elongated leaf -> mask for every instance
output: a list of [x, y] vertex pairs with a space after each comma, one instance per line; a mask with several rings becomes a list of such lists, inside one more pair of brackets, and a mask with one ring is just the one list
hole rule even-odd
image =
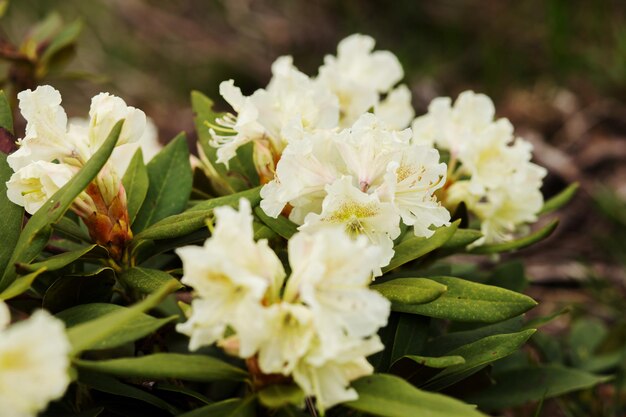
[[155, 379], [161, 379], [174, 378], [192, 381], [207, 382], [223, 380], [231, 380], [238, 381], [246, 378], [246, 372], [216, 358], [204, 355], [192, 354], [158, 353], [147, 356], [96, 361], [75, 360], [76, 365], [83, 369], [114, 375], [120, 377]]
[[177, 417], [253, 417], [256, 415], [254, 397], [248, 397], [244, 399], [231, 399], [208, 405], [180, 415]]
[[443, 395], [419, 390], [404, 380], [390, 375], [376, 374], [357, 380], [352, 384], [360, 396], [357, 400], [345, 403], [346, 406], [362, 412], [384, 417], [406, 417], [410, 416], [429, 417], [485, 417], [485, 415], [476, 410], [473, 406]]
[[44, 308], [54, 313], [61, 311], [76, 305], [81, 304], [100, 302], [109, 302], [111, 299], [115, 282], [115, 273], [113, 269], [109, 267], [103, 267], [87, 275], [64, 275], [60, 277], [50, 285], [44, 295], [42, 304]]
[[131, 160], [122, 180], [123, 185], [127, 196], [127, 206], [130, 224], [132, 224], [136, 217], [146, 197], [150, 182], [146, 165], [144, 163], [141, 147], [136, 152]]
[[468, 396], [465, 400], [478, 404], [482, 409], [491, 410], [518, 406], [533, 401], [537, 401], [562, 395], [566, 393], [588, 388], [610, 380], [611, 376], [598, 376], [579, 370], [556, 365], [547, 365], [534, 368], [524, 368], [511, 370], [497, 375], [497, 383], [489, 388]]
[[91, 242], [91, 239], [88, 233], [84, 230], [76, 223], [72, 220], [66, 216], [59, 219], [56, 223], [52, 224], [54, 230], [71, 238], [79, 240], [85, 242]]
[[460, 229], [459, 227], [456, 231], [448, 241], [441, 246], [441, 250], [452, 251], [459, 249], [464, 248], [477, 240], [482, 237], [482, 233], [478, 230], [470, 229]]
[[[148, 294], [155, 291], [167, 282], [173, 279], [171, 275], [163, 271], [148, 268], [134, 267], [122, 272], [119, 277], [120, 281], [126, 286], [140, 293]], [[184, 286], [179, 283], [178, 290]]]
[[447, 286], [432, 280], [424, 278], [398, 278], [379, 284], [374, 284], [369, 287], [377, 291], [383, 295], [393, 303], [408, 304], [421, 304], [433, 301], [447, 291]]
[[449, 386], [461, 379], [457, 377], [462, 375], [462, 379], [479, 370], [488, 364], [511, 354], [516, 351], [535, 333], [535, 329], [528, 329], [517, 333], [496, 335], [490, 336], [467, 345], [463, 346], [448, 353], [449, 356], [460, 356], [466, 360], [463, 363], [453, 366], [447, 368], [431, 380], [426, 386], [431, 390], [440, 390]]
[[43, 54], [40, 59], [44, 64], [54, 58], [54, 56], [66, 48], [72, 45], [77, 39], [82, 29], [82, 22], [78, 19], [66, 26], [52, 39], [50, 43], [45, 49]]
[[[98, 173], [108, 159], [116, 144], [124, 121], [119, 121], [113, 128], [108, 137], [100, 148], [77, 174], [52, 196], [30, 219], [21, 233], [15, 249], [8, 264], [12, 265], [19, 262], [28, 263], [38, 255], [45, 246], [52, 231], [51, 224], [58, 221], [76, 198], [87, 186]], [[7, 268], [0, 282], [0, 290], [5, 288], [15, 279], [16, 275], [14, 268]]]
[[139, 232], [160, 220], [183, 211], [187, 204], [192, 188], [193, 177], [189, 159], [189, 152], [185, 134], [181, 133], [152, 159], [147, 165], [149, 180], [149, 187], [143, 204], [133, 224], [133, 232]]
[[298, 405], [304, 404], [305, 394], [298, 386], [294, 385], [273, 384], [259, 391], [258, 396], [261, 403], [269, 408], [276, 409], [285, 406], [289, 404]]
[[[2, 244], [0, 244], [0, 274], [6, 270], [10, 264], [9, 261], [18, 241], [22, 227], [24, 212], [23, 208], [11, 202], [7, 197], [7, 188], [6, 183], [10, 178], [13, 172], [6, 161], [6, 155], [0, 152], [0, 236], [2, 236]], [[2, 117], [2, 97], [0, 97], [0, 118]]]
[[567, 187], [559, 193], [544, 203], [543, 207], [538, 214], [541, 215], [550, 213], [555, 211], [567, 204], [576, 194], [579, 188], [579, 183], [572, 183]]
[[368, 359], [377, 372], [386, 372], [390, 369], [391, 364], [401, 357], [408, 354], [419, 354], [427, 341], [430, 318], [411, 314], [392, 312], [390, 315], [387, 326], [379, 331], [379, 335], [386, 348], [372, 356]]
[[44, 267], [25, 275], [19, 277], [10, 284], [5, 290], [0, 293], [0, 300], [7, 300], [15, 297], [25, 292], [29, 289], [36, 278], [47, 269]]
[[[95, 350], [113, 348], [142, 338], [151, 334], [166, 324], [176, 320], [177, 316], [158, 319], [146, 314], [140, 313], [135, 319], [120, 326], [115, 333], [98, 343], [93, 345], [90, 349]], [[115, 312], [127, 311], [128, 308], [112, 304], [104, 303], [91, 303], [76, 306], [56, 314], [56, 317], [60, 319], [70, 328]]]
[[501, 321], [521, 314], [534, 307], [537, 303], [527, 296], [501, 288], [472, 282], [457, 278], [449, 277], [431, 277], [430, 279], [447, 286], [448, 290], [433, 301], [425, 304], [406, 304], [394, 303], [391, 308], [395, 311], [424, 315], [431, 317], [458, 321], [491, 323]]
[[554, 220], [539, 230], [531, 234], [521, 238], [507, 242], [502, 243], [482, 245], [471, 249], [469, 252], [476, 254], [488, 254], [509, 252], [527, 247], [536, 243], [550, 236], [558, 225], [558, 220]]
[[29, 264], [18, 264], [18, 269], [27, 272], [32, 272], [45, 267], [49, 271], [54, 271], [65, 267], [83, 257], [99, 246], [95, 244], [93, 244], [77, 250], [67, 252], [49, 257], [43, 261]]
[[168, 217], [158, 222], [144, 230], [135, 237], [135, 240], [149, 240], [169, 239], [187, 235], [206, 226], [206, 219], [212, 216], [213, 210], [218, 207], [228, 205], [226, 206], [237, 207], [241, 198], [247, 198], [253, 207], [260, 202], [260, 187], [248, 190], [239, 193], [212, 199], [203, 202], [182, 213]]
[[174, 415], [178, 414], [179, 410], [158, 397], [133, 386], [121, 382], [112, 377], [80, 369], [78, 377], [79, 382], [96, 390], [110, 394], [135, 399], [165, 410]]
[[400, 266], [406, 263], [416, 259], [442, 246], [453, 236], [457, 229], [460, 221], [456, 221], [448, 227], [442, 227], [436, 230], [434, 234], [428, 238], [418, 237], [411, 235], [406, 238], [402, 241], [394, 248], [395, 254], [390, 263], [387, 267], [383, 268], [383, 273], [387, 272]]
[[457, 355], [444, 356], [440, 357], [430, 357], [415, 355], [408, 355], [401, 358], [402, 359], [404, 358], [412, 360], [418, 364], [426, 366], [432, 368], [446, 368], [457, 365], [461, 365], [465, 363], [465, 359], [461, 356]]
[[280, 215], [276, 218], [273, 218], [267, 215], [260, 207], [256, 207], [254, 211], [257, 217], [267, 226], [272, 230], [282, 237], [288, 239], [297, 232], [297, 225], [285, 217]]
[[252, 161], [253, 145], [252, 143], [243, 146], [238, 149], [236, 156], [229, 161], [228, 167], [221, 163], [217, 163], [217, 149], [209, 144], [212, 139], [210, 133], [210, 128], [207, 123], [215, 125], [215, 119], [224, 115], [213, 111], [213, 101], [198, 91], [192, 91], [191, 95], [192, 107], [194, 114], [194, 121], [198, 135], [198, 141], [199, 147], [206, 158], [205, 162], [211, 165], [209, 168], [213, 174], [211, 179], [215, 188], [222, 192], [231, 193], [246, 190], [259, 184], [258, 175]]
[[0, 90], [0, 128], [13, 135], [14, 132], [13, 127], [13, 122], [12, 111], [7, 98], [3, 90]]
[[159, 291], [155, 292], [142, 301], [129, 308], [122, 310], [113, 312], [81, 324], [75, 326], [68, 330], [68, 337], [72, 346], [72, 353], [74, 355], [98, 345], [114, 334], [129, 322], [135, 319], [145, 311], [154, 307], [160, 303], [164, 297], [176, 289], [179, 284], [175, 279], [169, 283], [163, 286]]

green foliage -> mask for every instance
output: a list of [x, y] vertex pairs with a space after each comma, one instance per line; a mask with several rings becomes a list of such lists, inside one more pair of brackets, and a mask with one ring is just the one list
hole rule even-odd
[[127, 197], [127, 206], [129, 217], [129, 222], [133, 223], [146, 197], [150, 182], [148, 172], [143, 160], [142, 150], [138, 149], [131, 160], [126, 172], [123, 177], [122, 181]]

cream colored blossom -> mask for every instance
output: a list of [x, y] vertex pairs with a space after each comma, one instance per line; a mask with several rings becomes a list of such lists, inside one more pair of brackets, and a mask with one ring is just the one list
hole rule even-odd
[[408, 127], [415, 116], [415, 112], [411, 102], [412, 101], [411, 92], [407, 86], [403, 84], [390, 91], [384, 99], [374, 106], [374, 114], [381, 120], [391, 128], [400, 130]]
[[[3, 417], [34, 417], [40, 412], [46, 409], [48, 403], [61, 397], [66, 390], [70, 382], [68, 371], [70, 347], [62, 322], [43, 311], [37, 311], [28, 319], [0, 330], [0, 409]], [[7, 309], [1, 301], [1, 310]]]
[[[337, 56], [327, 55], [324, 59], [324, 63], [319, 69], [318, 80], [328, 88], [338, 97], [341, 114], [341, 126], [350, 126], [363, 114], [369, 111], [378, 105], [380, 100], [380, 95], [390, 92], [395, 84], [402, 78], [404, 74], [401, 64], [395, 55], [388, 51], [373, 51], [375, 44], [374, 39], [366, 35], [354, 34], [342, 40], [337, 46]], [[409, 111], [406, 105], [400, 112], [404, 113]], [[406, 104], [406, 100], [395, 101], [396, 105], [402, 102]], [[398, 97], [394, 96], [393, 100]]]
[[57, 191], [70, 180], [77, 170], [67, 165], [41, 161], [37, 161], [25, 166], [14, 173], [6, 184], [7, 188], [7, 196], [9, 200], [18, 205], [23, 206], [28, 213], [33, 214]]

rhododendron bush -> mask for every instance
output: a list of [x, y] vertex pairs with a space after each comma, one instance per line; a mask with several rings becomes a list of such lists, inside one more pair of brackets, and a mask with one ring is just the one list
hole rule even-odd
[[415, 115], [400, 61], [391, 51], [377, 50], [372, 37], [356, 34], [340, 41], [335, 55], [326, 56], [316, 75], [303, 74], [288, 55], [275, 60], [269, 85], [246, 96], [232, 79], [220, 83], [219, 91], [232, 110], [216, 113], [211, 100], [198, 91], [191, 94], [198, 140], [192, 156], [184, 132], [161, 148], [153, 124], [144, 112], [105, 92], [95, 96], [80, 118], [67, 118], [60, 92], [48, 84], [19, 92], [17, 109], [26, 121], [25, 132], [13, 132], [12, 111], [4, 95], [0, 96], [0, 134], [17, 144], [14, 153], [0, 155], [0, 236], [0, 415], [8, 417], [57, 416], [389, 416], [473, 417], [565, 392], [562, 379], [576, 381], [576, 387], [591, 386], [602, 380], [584, 372], [536, 379], [540, 398], [506, 396], [506, 372], [516, 365], [521, 377], [534, 366], [503, 361], [519, 350], [547, 318], [524, 318], [537, 302], [522, 293], [524, 276], [519, 263], [503, 262], [490, 270], [472, 265], [472, 255], [489, 255], [493, 259], [544, 239], [557, 225], [539, 219], [567, 202], [576, 186], [545, 202], [540, 189], [547, 170], [532, 162], [532, 145], [518, 136], [509, 120], [497, 117], [493, 102], [484, 94], [467, 91], [454, 98], [435, 98], [424, 115]]

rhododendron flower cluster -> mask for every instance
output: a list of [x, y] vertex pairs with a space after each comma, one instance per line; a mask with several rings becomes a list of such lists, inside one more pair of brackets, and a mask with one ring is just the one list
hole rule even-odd
[[288, 249], [291, 274], [287, 279], [281, 262], [265, 240], [254, 241], [250, 203], [242, 198], [238, 211], [226, 206], [215, 209], [216, 225], [211, 236], [202, 247], [188, 246], [176, 250], [183, 262], [184, 273], [182, 282], [194, 288], [195, 294], [188, 322], [178, 325], [178, 330], [190, 336], [190, 348], [194, 349], [217, 342], [228, 352], [248, 360], [251, 372], [258, 369], [257, 379], [262, 381], [263, 375], [279, 374], [294, 381], [306, 395], [315, 397], [320, 410], [358, 397], [349, 385], [352, 380], [372, 373], [373, 369], [365, 357], [383, 349], [376, 331], [386, 324], [390, 309], [390, 302], [377, 292], [368, 288], [381, 251], [378, 247], [369, 245], [364, 238], [353, 240], [340, 228], [326, 228], [311, 234], [298, 233], [290, 239]]
[[537, 215], [544, 203], [540, 189], [547, 170], [531, 162], [532, 145], [523, 139], [514, 137], [512, 124], [505, 118], [494, 120], [495, 110], [493, 103], [487, 96], [468, 91], [461, 94], [452, 106], [450, 98], [443, 97], [433, 100], [426, 115], [417, 118], [412, 124], [415, 143], [434, 144], [440, 149], [448, 151], [450, 155], [447, 191], [443, 195], [445, 205], [452, 209], [461, 202], [480, 220], [483, 237], [477, 244], [484, 242], [501, 242], [511, 239], [520, 226], [537, 220]]

